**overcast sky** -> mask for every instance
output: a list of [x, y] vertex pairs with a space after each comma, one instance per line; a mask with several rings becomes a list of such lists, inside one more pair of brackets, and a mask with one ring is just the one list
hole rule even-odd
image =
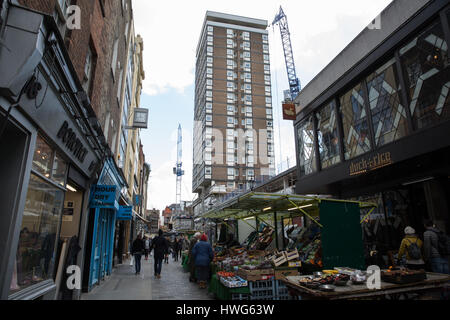
[[[182, 200], [192, 200], [192, 136], [194, 101], [195, 51], [198, 42], [206, 11], [208, 10], [267, 20], [270, 25], [282, 5], [288, 20], [297, 75], [304, 86], [316, 75], [341, 51], [389, 4], [392, 0], [316, 0], [312, 1], [290, 0], [275, 1], [267, 0], [217, 0], [173, 1], [133, 0], [133, 5], [136, 34], [140, 34], [144, 40], [144, 68], [146, 75], [141, 103], [141, 107], [150, 109], [149, 129], [141, 131], [141, 137], [147, 162], [151, 163], [152, 171], [149, 182], [149, 195], [148, 208], [162, 209], [175, 202], [175, 177], [172, 170], [176, 162], [176, 136], [178, 124], [183, 126], [183, 168], [186, 174], [183, 178]], [[277, 164], [289, 158], [290, 166], [295, 165], [295, 148], [292, 121], [280, 120], [282, 92], [288, 88], [279, 28], [268, 27], [269, 35], [274, 113], [275, 145], [275, 155]]]

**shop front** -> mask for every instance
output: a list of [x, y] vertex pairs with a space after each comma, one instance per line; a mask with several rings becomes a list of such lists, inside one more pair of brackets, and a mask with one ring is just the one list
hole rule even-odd
[[125, 179], [121, 174], [112, 158], [108, 158], [105, 162], [102, 172], [96, 184], [91, 187], [89, 206], [90, 206], [86, 250], [85, 256], [90, 258], [85, 260], [84, 270], [86, 275], [83, 278], [83, 291], [90, 291], [94, 285], [98, 284], [107, 276], [111, 274], [113, 264], [115, 235], [117, 215], [120, 208], [119, 203], [119, 199], [122, 192], [126, 185]]
[[92, 127], [88, 118], [93, 114], [92, 108], [81, 101], [79, 93], [83, 90], [77, 78], [57, 28], [52, 18], [27, 9], [8, 4], [4, 10], [9, 11], [2, 32], [3, 36], [0, 48], [0, 146], [2, 153], [0, 160], [0, 179], [3, 191], [0, 196], [0, 299], [56, 299], [59, 291], [64, 289], [61, 280], [65, 271], [68, 244], [71, 237], [78, 237], [81, 229], [81, 221], [87, 210], [89, 186], [96, 175], [102, 159], [102, 145], [98, 143], [98, 135]]
[[[413, 5], [418, 7], [413, 10], [409, 1], [399, 1], [397, 6], [389, 6], [382, 14], [385, 35], [382, 39], [370, 30], [365, 30], [308, 86], [303, 89], [295, 101], [302, 106], [295, 123], [298, 179], [296, 186], [296, 194], [327, 194], [343, 199], [374, 202], [379, 205], [375, 213], [371, 215], [364, 229], [367, 259], [372, 259], [375, 251], [383, 257], [373, 263], [386, 265], [392, 263], [391, 252], [398, 250], [406, 226], [412, 226], [419, 236], [423, 236], [425, 219], [432, 219], [441, 231], [450, 232], [449, 210], [450, 206], [450, 97], [449, 93], [450, 67], [448, 63], [449, 24], [450, 8], [445, 0]], [[362, 41], [375, 48], [357, 61], [354, 53], [361, 49]], [[320, 82], [323, 91], [316, 90], [314, 85]], [[330, 75], [331, 68], [335, 68], [334, 74]], [[400, 15], [409, 10], [409, 15]], [[336, 77], [333, 82], [327, 77]], [[327, 82], [331, 83], [329, 87], [323, 85]]]

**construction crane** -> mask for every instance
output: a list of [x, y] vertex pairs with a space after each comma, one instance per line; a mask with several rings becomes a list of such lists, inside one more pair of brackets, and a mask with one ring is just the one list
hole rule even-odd
[[301, 89], [301, 84], [299, 79], [297, 78], [295, 66], [293, 54], [287, 18], [281, 6], [280, 5], [280, 11], [275, 17], [272, 23], [272, 26], [279, 24], [282, 42], [284, 53], [287, 72], [290, 90], [290, 97], [293, 102], [299, 93]]
[[182, 169], [182, 132], [181, 125], [180, 123], [178, 128], [177, 149], [177, 160], [176, 167], [173, 168], [173, 172], [176, 176], [176, 204], [179, 204], [181, 207], [181, 196], [182, 176], [186, 173]]

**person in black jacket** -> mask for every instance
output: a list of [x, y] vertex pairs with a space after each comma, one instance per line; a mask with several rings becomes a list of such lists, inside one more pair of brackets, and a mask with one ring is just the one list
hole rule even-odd
[[162, 236], [164, 232], [160, 229], [158, 232], [158, 236], [153, 239], [152, 244], [150, 248], [150, 253], [154, 248], [154, 272], [155, 278], [161, 278], [161, 272], [163, 259], [168, 257], [169, 251], [169, 246], [168, 241]]
[[134, 241], [132, 245], [132, 249], [131, 252], [135, 259], [135, 265], [136, 275], [140, 274], [141, 264], [141, 257], [144, 252], [145, 246], [144, 242], [140, 233]]

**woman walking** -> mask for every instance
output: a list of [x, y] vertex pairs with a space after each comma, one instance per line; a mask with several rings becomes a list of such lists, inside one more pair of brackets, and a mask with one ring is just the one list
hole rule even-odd
[[201, 237], [199, 242], [197, 242], [193, 248], [192, 253], [194, 259], [196, 272], [197, 276], [196, 277], [200, 288], [207, 288], [207, 281], [209, 280], [210, 268], [210, 264], [214, 256], [213, 251], [211, 245], [207, 241], [207, 237], [205, 233]]

